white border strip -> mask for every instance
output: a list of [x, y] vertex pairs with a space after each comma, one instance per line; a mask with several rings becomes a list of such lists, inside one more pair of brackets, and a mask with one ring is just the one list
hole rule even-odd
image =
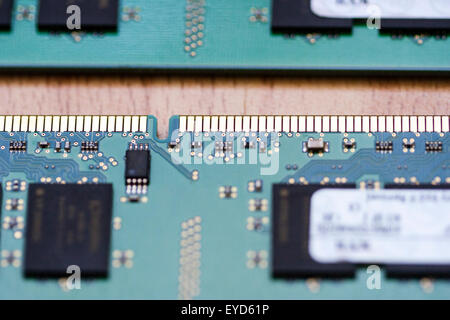
[[[195, 116], [179, 116], [179, 132], [284, 132], [288, 133], [325, 132], [393, 132], [440, 132], [444, 133], [449, 132], [449, 116], [203, 116], [199, 115]], [[210, 123], [211, 119], [211, 126], [203, 124]]]
[[0, 132], [62, 132], [147, 132], [147, 126], [148, 116], [57, 116], [34, 116], [24, 115], [22, 116], [0, 116]]

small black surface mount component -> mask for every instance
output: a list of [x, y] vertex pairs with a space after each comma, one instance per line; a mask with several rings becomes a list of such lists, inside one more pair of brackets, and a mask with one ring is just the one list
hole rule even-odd
[[256, 179], [248, 182], [248, 191], [251, 192], [262, 192], [263, 186], [263, 180], [259, 179]]
[[356, 142], [354, 138], [344, 138], [342, 144], [344, 152], [353, 151], [356, 149]]
[[409, 139], [405, 138], [404, 138], [402, 142], [403, 147], [403, 151], [406, 152], [414, 152], [415, 150], [415, 140], [412, 138]]
[[223, 186], [219, 187], [219, 197], [222, 198], [228, 199], [237, 197], [237, 187], [233, 186]]
[[143, 143], [139, 144], [130, 143], [127, 151], [125, 157], [125, 177], [126, 189], [128, 194], [141, 194], [147, 192], [147, 187], [150, 181], [150, 162], [151, 158], [150, 151], [148, 145]]
[[251, 211], [267, 211], [268, 205], [268, 203], [267, 199], [263, 199], [258, 198], [254, 199], [250, 199], [249, 202], [248, 209]]
[[22, 141], [14, 140], [15, 141], [10, 141], [9, 147], [9, 151], [14, 153], [19, 152], [25, 152], [27, 149], [27, 143], [26, 141]]
[[60, 152], [62, 147], [61, 148], [61, 143], [60, 141], [56, 141], [55, 144], [55, 152]]
[[215, 150], [216, 154], [226, 153], [230, 153], [233, 152], [233, 141], [216, 141], [215, 144]]
[[247, 149], [254, 149], [256, 146], [256, 141], [253, 139], [248, 138], [250, 137], [246, 137], [242, 138], [242, 148]]
[[393, 151], [393, 142], [391, 141], [377, 141], [376, 144], [375, 148], [377, 152], [384, 153], [392, 153]]
[[8, 191], [17, 192], [24, 191], [26, 188], [26, 181], [23, 181], [18, 179], [14, 179], [10, 181], [7, 181], [6, 184], [6, 190]]
[[321, 154], [325, 153], [329, 151], [329, 143], [325, 141], [321, 138], [309, 138], [307, 141], [303, 142], [303, 152], [311, 154]]
[[442, 152], [443, 150], [443, 142], [441, 141], [426, 141], [425, 144], [425, 148], [426, 152]]
[[202, 142], [200, 141], [193, 141], [191, 144], [191, 149], [194, 150], [198, 151], [202, 149]]
[[64, 144], [64, 151], [69, 152], [71, 151], [71, 145], [69, 141], [66, 141]]
[[99, 148], [99, 143], [96, 141], [82, 141], [81, 146], [81, 152], [86, 153], [93, 153], [98, 152]]
[[42, 141], [38, 142], [38, 148], [43, 149], [48, 148], [50, 145], [51, 144], [47, 141]]

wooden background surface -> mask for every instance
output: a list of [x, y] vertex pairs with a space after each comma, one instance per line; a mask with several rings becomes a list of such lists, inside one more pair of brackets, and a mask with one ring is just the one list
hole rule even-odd
[[312, 77], [292, 78], [256, 77], [238, 77], [120, 76], [94, 76], [84, 75], [62, 76], [53, 76], [0, 75], [0, 114], [152, 114], [158, 118], [159, 135], [166, 136], [169, 116], [180, 114], [337, 114], [412, 114], [417, 115], [440, 114], [450, 115], [450, 79], [410, 78], [395, 79], [365, 78], [324, 78]]

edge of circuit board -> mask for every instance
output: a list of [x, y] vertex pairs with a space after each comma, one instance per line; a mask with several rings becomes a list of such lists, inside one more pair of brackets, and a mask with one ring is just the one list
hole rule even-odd
[[[331, 65], [326, 67], [302, 65], [286, 66], [273, 65], [269, 66], [245, 64], [236, 65], [216, 63], [212, 65], [183, 63], [166, 64], [136, 63], [131, 62], [111, 64], [86, 65], [83, 61], [75, 64], [67, 63], [60, 64], [46, 63], [36, 65], [36, 61], [33, 63], [9, 64], [1, 66], [0, 72], [45, 72], [55, 73], [78, 72], [149, 72], [153, 73], [210, 74], [222, 73], [227, 74], [296, 74], [301, 73], [305, 74], [348, 75], [380, 75], [387, 76], [403, 74], [416, 74], [424, 76], [450, 76], [450, 67], [426, 67], [405, 65], [401, 67], [369, 66], [345, 66]], [[310, 0], [272, 0], [271, 5], [271, 12], [259, 12], [257, 8], [252, 17], [258, 21], [268, 22], [270, 14], [270, 33], [275, 35], [280, 34], [288, 37], [295, 34], [320, 34], [334, 36], [341, 34], [351, 34], [354, 26], [361, 23], [361, 19], [350, 19], [324, 18], [316, 16], [311, 9]], [[380, 34], [389, 34], [396, 38], [400, 38], [404, 35], [413, 35], [419, 38], [419, 44], [422, 35], [439, 38], [446, 39], [450, 28], [450, 19], [381, 19]], [[83, 11], [83, 19], [77, 31], [86, 32], [117, 32], [120, 15], [119, 10], [119, 1], [115, 0], [100, 8], [91, 3], [84, 3], [78, 0], [70, 3]], [[56, 32], [67, 31], [68, 26], [66, 6], [55, 0], [41, 0], [35, 14], [26, 7], [21, 7], [24, 12], [17, 13], [19, 19], [25, 20], [30, 17], [36, 15], [36, 28], [39, 32]], [[0, 28], [2, 32], [11, 30], [13, 15], [13, 0], [6, 0], [0, 3]], [[132, 20], [138, 13], [129, 8]], [[203, 19], [204, 15], [200, 15], [197, 19]]]

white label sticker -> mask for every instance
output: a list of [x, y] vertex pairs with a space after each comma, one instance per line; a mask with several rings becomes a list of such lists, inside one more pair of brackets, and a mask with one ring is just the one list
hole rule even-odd
[[314, 14], [322, 17], [335, 18], [384, 18], [407, 19], [450, 19], [450, 0], [311, 0], [311, 8]]
[[312, 258], [321, 263], [335, 263], [340, 262], [363, 263], [422, 264], [450, 264], [450, 190], [423, 190], [401, 189], [367, 190], [323, 189], [314, 193], [311, 200], [310, 221], [309, 252]]

